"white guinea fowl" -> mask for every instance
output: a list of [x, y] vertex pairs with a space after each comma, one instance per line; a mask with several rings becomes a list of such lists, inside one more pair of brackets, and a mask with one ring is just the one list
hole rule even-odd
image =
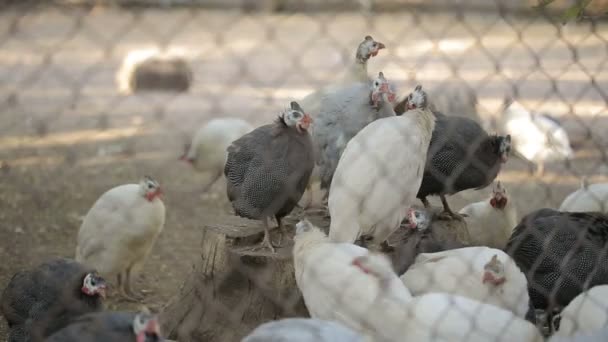
[[184, 155], [179, 159], [189, 162], [197, 170], [208, 174], [210, 178], [204, 189], [206, 192], [222, 175], [227, 156], [227, 147], [234, 141], [255, 128], [244, 120], [236, 118], [221, 118], [219, 119], [213, 119], [198, 129], [192, 139], [191, 143], [187, 146]]
[[[432, 112], [426, 108], [416, 108], [401, 115], [379, 119], [369, 124], [349, 141], [339, 161], [330, 187], [328, 203], [331, 220], [329, 235], [331, 241], [353, 243], [360, 235], [371, 235], [373, 245], [385, 244], [388, 236], [396, 230], [406, 215], [406, 211], [415, 200], [422, 180], [428, 148], [435, 123], [435, 118]], [[386, 93], [381, 95], [381, 110], [385, 110], [387, 105], [392, 112], [392, 105]]]
[[85, 217], [79, 231], [76, 252], [76, 260], [94, 268], [107, 279], [116, 275], [118, 288], [125, 298], [133, 300], [141, 296], [134, 293], [131, 287], [132, 275], [142, 267], [165, 223], [165, 206], [160, 198], [161, 190], [159, 183], [146, 175], [139, 184], [129, 184], [118, 186], [107, 191], [96, 201]]
[[410, 300], [411, 296], [391, 268], [390, 261], [379, 255], [372, 255], [374, 265], [385, 263], [384, 267], [390, 271], [389, 275], [384, 277], [382, 284], [372, 277], [358, 266], [361, 257], [366, 257], [371, 253], [366, 249], [349, 243], [331, 243], [324, 232], [305, 220], [297, 224], [293, 251], [296, 282], [303, 295], [304, 301], [312, 318], [334, 321], [339, 322], [366, 335], [374, 335], [377, 327], [369, 327], [366, 323], [368, 316], [374, 316], [383, 315], [384, 305], [389, 302]]
[[462, 208], [459, 212], [465, 219], [470, 236], [470, 245], [484, 246], [501, 249], [505, 247], [511, 235], [513, 228], [518, 224], [517, 217], [517, 211], [511, 199], [508, 195], [505, 187], [498, 181], [493, 188], [492, 195], [488, 199], [478, 202], [472, 203]]
[[514, 149], [527, 160], [537, 163], [537, 173], [542, 174], [544, 167], [544, 163], [548, 161], [567, 160], [573, 156], [573, 153], [567, 133], [563, 127], [554, 119], [544, 114], [534, 113], [527, 110], [517, 101], [513, 101], [508, 106], [500, 118], [499, 123], [500, 129], [511, 135]]
[[318, 319], [294, 318], [287, 318], [262, 324], [244, 338], [241, 342], [283, 342], [287, 341], [292, 342], [364, 342], [364, 337], [352, 330], [336, 322], [322, 320]]
[[608, 183], [587, 184], [588, 183], [585, 177], [581, 182], [581, 187], [566, 197], [559, 208], [560, 211], [577, 212], [599, 212], [608, 213]]
[[440, 292], [455, 294], [500, 307], [511, 311], [519, 317], [525, 318], [529, 308], [529, 298], [525, 276], [510, 257], [501, 250], [485, 247], [467, 247], [434, 253], [423, 253], [418, 255], [414, 264], [400, 277], [404, 284], [411, 292], [415, 296], [427, 293]]
[[608, 327], [608, 285], [598, 285], [580, 294], [576, 297], [563, 309], [559, 315], [559, 325], [554, 318], [554, 328], [558, 331], [554, 334], [561, 336], [571, 336], [580, 333], [590, 333]]

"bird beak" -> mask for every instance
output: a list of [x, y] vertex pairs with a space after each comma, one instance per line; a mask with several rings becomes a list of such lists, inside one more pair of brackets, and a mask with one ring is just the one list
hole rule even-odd
[[98, 292], [100, 297], [105, 300], [106, 298], [106, 287], [104, 286], [99, 288], [99, 292]]
[[352, 265], [358, 268], [365, 273], [369, 273], [369, 270], [363, 266], [358, 258], [356, 258], [352, 261], [351, 265]]
[[377, 42], [377, 50], [378, 50], [386, 48], [385, 44], [381, 43], [382, 42]]
[[157, 319], [152, 319], [148, 324], [148, 325], [146, 328], [146, 332], [150, 334], [155, 334], [159, 337], [161, 336], [161, 332], [160, 327], [158, 323]]
[[501, 161], [502, 163], [506, 163], [508, 159], [508, 154], [507, 152], [503, 152], [501, 155]]
[[301, 120], [299, 124], [300, 127], [304, 130], [308, 130], [313, 121], [312, 117], [308, 114], [304, 114], [304, 116]]

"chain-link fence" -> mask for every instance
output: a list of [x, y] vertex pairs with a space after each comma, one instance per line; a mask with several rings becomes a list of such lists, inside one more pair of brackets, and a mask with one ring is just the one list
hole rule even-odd
[[[0, 260], [0, 283], [4, 287], [16, 271], [34, 266], [52, 256], [73, 257], [82, 220], [100, 194], [120, 184], [135, 183], [147, 173], [161, 183], [166, 211], [165, 225], [133, 287], [144, 290], [144, 302], [132, 303], [113, 295], [107, 300], [109, 310], [137, 310], [142, 304], [161, 315], [166, 332], [178, 341], [237, 340], [265, 321], [290, 316], [314, 316], [335, 321], [386, 340], [406, 333], [405, 340], [491, 340], [499, 335], [535, 339], [522, 321], [532, 316], [518, 279], [529, 284], [533, 305], [549, 317], [584, 289], [608, 282], [604, 277], [607, 228], [604, 216], [554, 216], [537, 212], [517, 227], [507, 250], [511, 231], [523, 218], [541, 208], [606, 212], [607, 192], [601, 184], [608, 180], [606, 91], [608, 83], [608, 34], [602, 14], [608, 10], [606, 1], [591, 1], [581, 20], [562, 25], [559, 18], [575, 1], [554, 1], [543, 11], [533, 8], [537, 1], [418, 1], [414, 0], [302, 1], [278, 0], [256, 1], [73, 1], [0, 1]], [[433, 138], [436, 147], [441, 137], [457, 142], [453, 147], [482, 174], [480, 181], [461, 164], [457, 167], [466, 183], [439, 165], [435, 178], [450, 177], [449, 208], [466, 217], [425, 210], [416, 198], [408, 202], [418, 210], [400, 209], [405, 222], [381, 249], [389, 253], [399, 274], [409, 269], [430, 277], [411, 275], [404, 282], [415, 297], [432, 290], [486, 301], [494, 306], [484, 307], [451, 296], [417, 297], [413, 303], [395, 286], [392, 272], [373, 274], [380, 261], [373, 259], [369, 274], [350, 273], [356, 252], [330, 249], [306, 256], [295, 278], [291, 247], [296, 222], [305, 216], [324, 230], [330, 226], [321, 192], [314, 186], [284, 222], [288, 235], [274, 254], [250, 249], [264, 230], [258, 223], [235, 218], [224, 181], [224, 154], [218, 157], [212, 149], [198, 148], [199, 160], [187, 154], [200, 127], [216, 118], [237, 118], [246, 121], [235, 136], [222, 135], [222, 121], [211, 128], [211, 146], [227, 144], [254, 128], [270, 123], [294, 100], [313, 116], [312, 135], [325, 121], [302, 100], [313, 91], [334, 91], [356, 83], [356, 48], [368, 36], [385, 47], [366, 57], [366, 75], [373, 79], [382, 71], [403, 110], [419, 105], [407, 96], [420, 83], [433, 107], [451, 117], [462, 115], [479, 123], [489, 136], [458, 137], [459, 126], [434, 122], [446, 133]], [[413, 135], [390, 129], [376, 136], [403, 134], [397, 152], [409, 151], [402, 170], [385, 164], [361, 184], [349, 169], [335, 165], [349, 142], [379, 112], [371, 108], [374, 116], [362, 125], [349, 111], [328, 130], [336, 150], [330, 156], [341, 178], [332, 182], [347, 189], [337, 204], [370, 194], [381, 203], [373, 219], [359, 217], [364, 232], [366, 222], [395, 214], [389, 199], [373, 190], [416, 184], [414, 179], [389, 180], [391, 174], [405, 175], [418, 150], [409, 147]], [[569, 334], [608, 325], [597, 321], [584, 328], [588, 317], [606, 315], [608, 309], [601, 303], [597, 313], [581, 297], [562, 317], [579, 319], [578, 325], [567, 324]], [[483, 245], [507, 251], [528, 278], [516, 276], [510, 256], [491, 250], [415, 259], [419, 253], [453, 249], [470, 245]], [[360, 139], [347, 146], [358, 145], [365, 160], [380, 164], [382, 143]], [[306, 280], [318, 303], [354, 313], [350, 321], [337, 309], [330, 315], [302, 289]], [[366, 210], [342, 211], [343, 225]], [[488, 143], [494, 161], [475, 153]], [[345, 93], [325, 95], [340, 107]], [[343, 296], [324, 297], [323, 288], [343, 292]], [[490, 286], [504, 287], [501, 296], [486, 291]], [[440, 205], [438, 196], [429, 190], [430, 205]], [[364, 88], [362, 106], [367, 106], [371, 90]], [[508, 162], [496, 164], [504, 151], [509, 155]], [[446, 225], [448, 233], [435, 232], [433, 227]], [[0, 336], [8, 336], [8, 328], [2, 322]], [[380, 278], [380, 283], [368, 282], [371, 274]], [[454, 321], [462, 330], [449, 332]], [[385, 177], [389, 185], [373, 181]], [[353, 168], [365, 168], [353, 161]]]

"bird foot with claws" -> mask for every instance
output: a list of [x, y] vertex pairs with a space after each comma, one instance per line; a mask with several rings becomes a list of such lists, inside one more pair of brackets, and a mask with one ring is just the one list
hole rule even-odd
[[445, 220], [449, 221], [450, 220], [454, 220], [463, 221], [464, 219], [465, 218], [461, 215], [460, 214], [449, 211], [444, 211], [438, 215], [438, 218], [441, 220]]

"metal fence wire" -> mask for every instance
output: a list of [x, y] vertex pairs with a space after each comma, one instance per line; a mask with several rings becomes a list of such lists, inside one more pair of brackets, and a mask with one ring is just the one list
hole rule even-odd
[[[0, 284], [4, 289], [17, 271], [28, 269], [57, 256], [74, 258], [78, 231], [89, 208], [106, 190], [150, 176], [161, 183], [166, 213], [164, 228], [134, 281], [145, 296], [141, 302], [126, 301], [114, 291], [116, 277], [107, 277], [112, 289], [105, 310], [138, 311], [144, 306], [160, 317], [164, 335], [177, 341], [238, 341], [263, 323], [295, 316], [338, 322], [353, 334], [329, 326], [319, 333], [319, 321], [285, 322], [286, 329], [269, 328], [270, 335], [291, 334], [307, 341], [353, 341], [356, 334], [377, 341], [562, 341], [587, 341], [582, 333], [601, 339], [608, 331], [608, 268], [608, 181], [608, 67], [608, 32], [603, 15], [608, 9], [608, 1], [553, 1], [542, 11], [537, 1], [419, 0], [297, 1], [284, 0], [116, 1], [23, 1], [0, 1], [0, 261]], [[317, 114], [325, 108], [302, 108], [313, 116], [312, 132], [325, 124], [333, 138], [336, 173], [331, 186], [343, 189], [340, 200], [329, 200], [331, 220], [339, 216], [343, 226], [381, 224], [400, 211], [401, 226], [382, 244], [363, 235], [356, 242], [373, 250], [369, 257], [353, 246], [327, 243], [330, 220], [322, 192], [313, 186], [283, 222], [287, 230], [275, 254], [250, 247], [262, 239], [261, 222], [237, 218], [226, 195], [223, 146], [253, 128], [272, 123], [283, 110], [314, 91], [325, 89], [338, 109], [348, 100], [340, 90], [356, 82], [349, 79], [358, 46], [366, 37], [385, 46], [366, 58], [368, 78], [375, 79], [382, 71], [398, 104], [421, 84], [432, 110], [450, 120], [460, 115], [477, 122], [484, 133], [435, 120], [435, 161], [426, 163], [427, 173], [450, 186], [444, 202], [430, 190], [428, 209], [414, 196], [406, 208], [377, 189], [403, 189], [415, 182], [406, 169], [417, 161], [417, 135], [409, 128], [390, 127], [366, 141], [358, 132], [372, 120], [347, 111], [337, 120], [325, 120]], [[220, 118], [239, 118], [250, 124], [228, 139], [218, 125], [192, 165], [183, 161], [204, 125]], [[378, 166], [374, 169], [350, 160], [364, 175], [340, 166], [342, 150], [359, 148], [361, 159]], [[587, 4], [579, 19], [562, 24], [563, 14], [582, 2]], [[363, 96], [352, 100], [369, 109], [367, 87]], [[423, 113], [410, 105], [421, 99], [415, 96], [400, 108]], [[11, 328], [0, 322], [0, 338], [8, 338]], [[220, 168], [205, 164], [207, 159], [221, 159]], [[266, 336], [247, 341], [280, 341]], [[441, 212], [447, 202], [455, 215]], [[212, 152], [215, 145], [223, 147], [219, 157]], [[448, 148], [458, 157], [440, 155]]]

